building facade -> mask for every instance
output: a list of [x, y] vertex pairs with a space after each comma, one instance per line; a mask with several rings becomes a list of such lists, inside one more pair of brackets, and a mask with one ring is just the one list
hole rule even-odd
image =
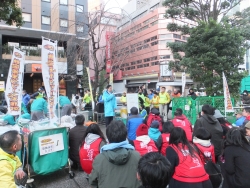
[[[78, 77], [82, 75], [82, 61], [88, 59], [88, 46], [86, 43], [86, 39], [88, 32], [88, 21], [87, 17], [88, 5], [87, 0], [24, 0], [18, 1], [19, 5], [22, 10], [22, 15], [25, 22], [23, 26], [19, 28], [7, 25], [3, 22], [0, 23], [0, 74], [0, 81], [6, 81], [9, 66], [14, 46], [19, 48], [26, 53], [25, 63], [24, 88], [29, 93], [33, 93], [40, 87], [43, 85], [41, 70], [41, 49], [42, 37], [49, 38], [58, 41], [58, 62], [60, 82], [60, 92], [66, 95], [71, 96], [72, 93], [81, 92], [80, 86], [77, 92], [78, 84]], [[80, 51], [80, 47], [86, 48]]]
[[[118, 87], [122, 87], [122, 84], [126, 86], [129, 92], [135, 92], [141, 84], [147, 84], [149, 89], [154, 89], [159, 86], [165, 86], [169, 89], [176, 87], [181, 88], [182, 83], [181, 80], [181, 73], [176, 73], [168, 70], [168, 62], [173, 60], [173, 55], [167, 45], [168, 42], [186, 42], [188, 36], [183, 36], [179, 33], [169, 32], [166, 28], [168, 23], [174, 22], [178, 24], [190, 24], [194, 26], [196, 24], [186, 19], [175, 20], [171, 19], [167, 19], [164, 17], [166, 8], [162, 6], [162, 1], [138, 1], [132, 0], [123, 8], [122, 21], [118, 27], [116, 36], [113, 40], [112, 47], [112, 67], [114, 72], [119, 69], [122, 71], [122, 77], [116, 79], [115, 83], [120, 83]], [[192, 80], [187, 77], [187, 84], [192, 84]]]

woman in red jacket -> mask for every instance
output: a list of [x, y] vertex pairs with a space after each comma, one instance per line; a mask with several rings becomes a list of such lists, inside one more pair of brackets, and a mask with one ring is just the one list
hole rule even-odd
[[172, 179], [170, 181], [169, 188], [213, 188], [211, 183], [209, 179], [209, 175], [205, 171], [203, 163], [194, 147], [187, 139], [185, 132], [182, 128], [176, 127], [171, 130], [170, 137], [169, 146], [167, 149], [166, 153], [167, 158], [170, 162], [173, 173]]
[[211, 160], [215, 163], [215, 158], [214, 147], [211, 143], [210, 138], [211, 140], [211, 135], [205, 128], [201, 127], [199, 128], [198, 128], [194, 135], [193, 142], [197, 148], [200, 153], [200, 158], [202, 159], [203, 163], [204, 164], [205, 164], [205, 160], [204, 157]]
[[166, 150], [169, 145], [170, 131], [171, 133], [171, 131], [174, 127], [173, 123], [170, 121], [166, 121], [168, 122], [164, 122], [163, 126], [163, 130], [161, 136], [160, 135], [157, 141], [157, 145], [159, 149], [159, 150], [163, 156], [166, 156]]
[[179, 127], [183, 129], [185, 131], [186, 135], [187, 138], [189, 142], [192, 142], [192, 125], [185, 115], [183, 113], [182, 109], [179, 108], [178, 107], [174, 113], [175, 116], [173, 120], [172, 121], [175, 127]]
[[100, 152], [100, 148], [106, 144], [106, 141], [104, 136], [101, 130], [97, 124], [95, 123], [91, 123], [86, 130], [86, 133], [84, 134], [82, 144], [81, 144], [79, 152], [80, 162], [82, 169], [88, 174], [90, 174], [92, 170], [92, 164], [95, 158]]

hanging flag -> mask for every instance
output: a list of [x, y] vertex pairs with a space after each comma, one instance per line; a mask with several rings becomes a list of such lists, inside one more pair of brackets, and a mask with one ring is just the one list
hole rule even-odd
[[182, 74], [182, 93], [183, 97], [185, 95], [185, 91], [186, 79], [186, 75], [184, 71]]
[[114, 90], [113, 85], [113, 80], [114, 74], [112, 73], [110, 73], [109, 84], [111, 85], [112, 89], [113, 90]]
[[234, 111], [231, 99], [229, 90], [226, 78], [224, 74], [224, 72], [222, 73], [223, 75], [223, 83], [224, 95], [224, 99], [225, 113], [228, 112], [234, 112]]
[[47, 95], [48, 106], [49, 112], [49, 117], [52, 123], [55, 123], [57, 120], [56, 112], [56, 108], [58, 100], [58, 73], [58, 66], [56, 58], [56, 55], [57, 41], [52, 41], [48, 39], [42, 38], [42, 70], [43, 80], [45, 88]]
[[87, 75], [88, 76], [89, 88], [91, 96], [92, 105], [92, 109], [94, 109], [94, 102], [93, 98], [92, 87], [91, 83], [90, 74], [89, 67], [86, 67]]
[[6, 85], [5, 96], [8, 107], [8, 113], [12, 115], [21, 115], [22, 94], [23, 87], [23, 83], [24, 65], [25, 57], [24, 52], [21, 51], [15, 48], [14, 49], [11, 61]]

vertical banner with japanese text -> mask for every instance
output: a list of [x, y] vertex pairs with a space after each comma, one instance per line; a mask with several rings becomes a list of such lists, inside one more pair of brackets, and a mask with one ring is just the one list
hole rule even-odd
[[185, 91], [186, 79], [186, 75], [184, 71], [182, 74], [182, 95], [185, 96]]
[[8, 113], [12, 115], [20, 115], [21, 113], [22, 93], [23, 87], [23, 83], [24, 65], [25, 57], [24, 52], [21, 51], [15, 48], [14, 49], [11, 61], [6, 85], [5, 96], [8, 107]]
[[106, 41], [106, 73], [110, 73], [111, 71], [112, 64], [111, 57], [111, 52], [112, 54], [111, 49], [111, 39], [114, 34], [114, 32], [108, 31], [107, 30], [105, 35]]
[[52, 123], [54, 123], [57, 121], [57, 117], [55, 112], [58, 100], [58, 65], [56, 59], [56, 53], [57, 41], [51, 41], [48, 39], [43, 38], [42, 43], [42, 70], [43, 80], [45, 88], [47, 95], [48, 106], [49, 112], [49, 117]]
[[223, 81], [224, 97], [225, 113], [228, 112], [234, 112], [234, 111], [231, 99], [229, 90], [226, 78], [224, 72], [222, 73], [223, 75]]
[[88, 76], [89, 88], [91, 96], [92, 105], [92, 109], [94, 109], [94, 105], [93, 94], [91, 82], [90, 75], [89, 67], [86, 67], [87, 75]]
[[113, 80], [114, 74], [112, 73], [110, 73], [109, 83], [112, 87], [112, 91], [114, 89], [113, 86]]

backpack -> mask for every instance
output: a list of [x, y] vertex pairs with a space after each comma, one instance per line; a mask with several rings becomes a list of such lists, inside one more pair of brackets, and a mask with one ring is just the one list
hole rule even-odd
[[148, 116], [147, 122], [146, 123], [149, 128], [151, 124], [153, 121], [158, 121], [159, 123], [159, 130], [162, 131], [162, 123], [163, 125], [161, 117], [158, 115], [157, 115], [150, 113]]
[[221, 184], [222, 180], [222, 175], [220, 165], [219, 165], [215, 163], [213, 163], [212, 159], [205, 156], [204, 153], [200, 151], [198, 147], [194, 145], [198, 152], [202, 154], [204, 156], [205, 164], [204, 166], [205, 170], [209, 176], [209, 178], [213, 186], [213, 188], [219, 188]]

